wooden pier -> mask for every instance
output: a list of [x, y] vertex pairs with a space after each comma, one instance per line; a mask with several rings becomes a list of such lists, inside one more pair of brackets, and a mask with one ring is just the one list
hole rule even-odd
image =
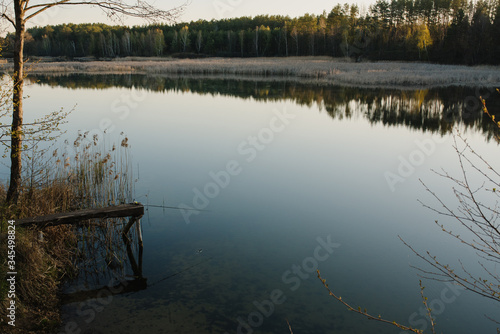
[[[87, 209], [71, 212], [54, 214], [17, 220], [15, 222], [15, 227], [35, 227], [38, 229], [42, 229], [46, 227], [57, 226], [67, 224], [79, 224], [92, 219], [121, 218], [130, 217], [128, 221], [123, 228], [122, 233], [122, 238], [126, 246], [127, 253], [134, 276], [134, 280], [123, 280], [119, 285], [112, 288], [108, 287], [101, 288], [90, 292], [82, 291], [68, 295], [63, 298], [63, 302], [67, 303], [71, 302], [84, 301], [93, 296], [102, 294], [103, 289], [106, 289], [114, 294], [133, 292], [142, 290], [147, 288], [147, 280], [142, 273], [143, 242], [140, 218], [144, 215], [144, 206], [140, 203], [133, 203], [94, 209]], [[135, 259], [131, 244], [131, 240], [128, 235], [129, 230], [135, 223], [139, 248], [138, 259], [138, 263]]]
[[136, 219], [140, 218], [144, 213], [144, 206], [139, 203], [132, 203], [130, 204], [126, 204], [94, 209], [86, 209], [72, 212], [52, 214], [50, 215], [36, 217], [17, 220], [15, 225], [21, 227], [30, 227], [34, 225], [41, 228], [66, 224], [75, 224], [85, 220], [103, 218], [109, 218], [132, 217]]
[[35, 226], [39, 228], [42, 228], [67, 224], [76, 224], [91, 219], [119, 218], [130, 217], [129, 221], [125, 226], [122, 232], [122, 236], [125, 241], [129, 242], [127, 234], [131, 227], [136, 224], [140, 248], [143, 246], [142, 234], [140, 226], [140, 219], [144, 213], [144, 206], [140, 203], [133, 203], [94, 209], [87, 209], [64, 213], [60, 213], [36, 217], [17, 220], [14, 224], [19, 227], [30, 227]]

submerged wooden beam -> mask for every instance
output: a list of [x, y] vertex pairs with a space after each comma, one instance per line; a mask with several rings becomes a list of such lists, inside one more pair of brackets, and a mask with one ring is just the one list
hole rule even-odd
[[35, 225], [42, 227], [56, 226], [66, 224], [74, 224], [84, 220], [100, 218], [108, 218], [133, 217], [141, 217], [144, 213], [144, 206], [139, 203], [132, 203], [130, 204], [126, 204], [95, 209], [86, 209], [72, 212], [62, 213], [36, 217], [17, 220], [16, 222], [16, 226], [23, 227], [29, 227]]

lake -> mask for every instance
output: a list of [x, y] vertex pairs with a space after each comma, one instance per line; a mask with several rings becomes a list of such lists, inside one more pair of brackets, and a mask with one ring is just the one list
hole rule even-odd
[[[478, 258], [435, 225], [435, 219], [460, 231], [453, 221], [421, 206], [418, 199], [436, 208], [440, 205], [425, 189], [420, 179], [454, 208], [457, 204], [448, 181], [430, 171], [443, 169], [460, 177], [457, 155], [453, 148], [452, 129], [458, 129], [476, 151], [497, 167], [500, 161], [493, 125], [482, 114], [478, 97], [485, 96], [491, 109], [499, 106], [500, 99], [488, 89], [454, 87], [417, 90], [329, 86], [255, 80], [187, 79], [132, 75], [63, 76], [36, 76], [36, 82], [27, 87], [26, 114], [28, 119], [62, 108], [74, 110], [68, 119], [66, 138], [71, 142], [80, 130], [102, 135], [108, 143], [119, 142], [121, 131], [128, 136], [135, 181], [134, 200], [149, 205], [142, 221], [144, 242], [143, 271], [148, 283], [147, 289], [63, 305], [63, 333], [289, 333], [288, 320], [294, 333], [398, 333], [402, 330], [366, 319], [350, 311], [329, 295], [316, 275], [316, 268], [343, 300], [374, 314], [428, 331], [430, 324], [426, 319], [420, 294], [418, 271], [410, 266], [428, 268], [400, 241], [399, 236], [423, 254], [427, 249], [444, 261], [457, 265], [457, 258], [473, 265]], [[498, 305], [449, 284], [424, 279], [425, 293], [434, 312], [438, 331], [445, 333], [495, 333], [495, 324], [483, 317], [498, 315]]]

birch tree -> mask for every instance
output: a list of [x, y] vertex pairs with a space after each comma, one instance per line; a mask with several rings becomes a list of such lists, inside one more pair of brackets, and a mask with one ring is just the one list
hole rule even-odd
[[182, 27], [179, 34], [181, 43], [182, 43], [182, 52], [185, 52], [187, 47], [189, 43], [189, 28], [186, 24], [186, 26]]
[[24, 68], [24, 48], [26, 24], [29, 20], [46, 11], [57, 6], [67, 6], [65, 7], [88, 5], [102, 9], [110, 18], [119, 18], [126, 16], [139, 18], [150, 22], [161, 21], [174, 21], [182, 12], [187, 4], [168, 10], [163, 10], [156, 7], [143, 0], [132, 1], [118, 0], [49, 0], [45, 1], [15, 0], [2, 0], [1, 4], [2, 18], [11, 23], [15, 30], [14, 51], [14, 70], [13, 79], [11, 141], [11, 149], [10, 158], [11, 162], [10, 181], [7, 197], [7, 202], [16, 203], [18, 198], [21, 184], [21, 175], [22, 161], [21, 156], [23, 141], [23, 104]]
[[197, 34], [196, 43], [196, 47], [198, 54], [201, 53], [202, 46], [203, 40], [203, 35], [202, 30], [199, 30]]

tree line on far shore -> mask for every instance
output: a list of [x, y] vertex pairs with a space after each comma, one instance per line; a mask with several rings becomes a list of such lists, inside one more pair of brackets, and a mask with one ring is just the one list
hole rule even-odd
[[[82, 57], [110, 58], [131, 56], [154, 57], [173, 55], [189, 57], [206, 56], [247, 57], [326, 56], [376, 60], [416, 60], [471, 65], [500, 63], [500, 44], [496, 42], [500, 35], [500, 0], [485, 1], [449, 0], [379, 0], [363, 14], [356, 4], [337, 5], [329, 12], [324, 11], [321, 15], [306, 14], [300, 17], [276, 16], [266, 15], [207, 21], [201, 20], [171, 25], [154, 25], [129, 27], [100, 24], [67, 24], [29, 28], [26, 35], [25, 54], [29, 56], [45, 56], [75, 58]], [[8, 54], [12, 46], [13, 34], [6, 36], [7, 48], [4, 53]]]

